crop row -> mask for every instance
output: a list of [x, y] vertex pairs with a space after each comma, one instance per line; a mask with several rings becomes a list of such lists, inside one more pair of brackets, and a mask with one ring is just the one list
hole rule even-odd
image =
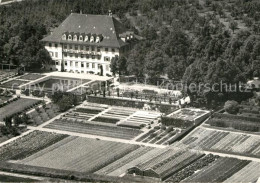
[[127, 139], [131, 139], [141, 133], [141, 131], [133, 129], [125, 128], [114, 126], [110, 126], [98, 124], [86, 123], [76, 122], [72, 122], [65, 120], [56, 120], [45, 127], [48, 128], [62, 130], [80, 133], [95, 135], [102, 136], [117, 138]]
[[178, 146], [181, 147], [186, 147], [190, 148], [208, 150], [212, 151], [228, 153], [237, 154], [241, 154], [246, 156], [259, 157], [260, 155], [260, 137], [259, 137], [255, 135], [235, 133], [236, 132], [220, 131], [216, 131], [212, 129], [202, 128], [197, 128], [197, 129], [187, 136], [180, 142]]
[[1, 161], [13, 159], [12, 160], [22, 159], [33, 154], [38, 151], [47, 147], [67, 137], [67, 135], [58, 134], [46, 132], [36, 131], [34, 131], [5, 145], [1, 147], [0, 148], [0, 159]]

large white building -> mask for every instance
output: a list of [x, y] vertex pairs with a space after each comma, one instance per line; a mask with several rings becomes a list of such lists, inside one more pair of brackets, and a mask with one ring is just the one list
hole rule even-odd
[[126, 54], [137, 40], [136, 37], [132, 31], [128, 31], [121, 23], [110, 14], [108, 15], [95, 15], [71, 13], [61, 24], [60, 26], [53, 30], [53, 32], [42, 40], [44, 42], [46, 50], [49, 52], [52, 58], [53, 62], [49, 68], [51, 70], [64, 71], [78, 73], [87, 73], [109, 75], [113, 75], [110, 71], [110, 63], [112, 58], [124, 54]]

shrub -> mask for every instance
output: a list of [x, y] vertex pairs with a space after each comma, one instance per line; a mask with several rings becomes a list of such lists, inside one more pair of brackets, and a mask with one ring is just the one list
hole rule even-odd
[[233, 100], [229, 100], [231, 101], [227, 101], [224, 106], [225, 111], [230, 114], [237, 114], [239, 111], [239, 106], [238, 102], [237, 102]]

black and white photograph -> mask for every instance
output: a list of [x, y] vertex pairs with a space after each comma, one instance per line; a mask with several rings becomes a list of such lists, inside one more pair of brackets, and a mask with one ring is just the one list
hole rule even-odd
[[85, 182], [150, 183], [260, 183], [260, 0], [0, 0], [0, 183], [15, 182]]

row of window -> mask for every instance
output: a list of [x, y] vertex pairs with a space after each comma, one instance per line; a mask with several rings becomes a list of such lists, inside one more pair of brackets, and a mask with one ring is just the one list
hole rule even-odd
[[[70, 45], [64, 44], [63, 47], [63, 49], [71, 49], [75, 50], [90, 51], [95, 51], [99, 52], [101, 51], [101, 47], [90, 46], [78, 45], [68, 44]], [[109, 49], [110, 48], [106, 47], [105, 46], [104, 51], [108, 52], [109, 50]], [[113, 52], [117, 51], [116, 50], [115, 48], [111, 48], [110, 51]], [[54, 45], [55, 49], [56, 47], [57, 49], [58, 45], [56, 42]], [[52, 47], [53, 45], [53, 43], [49, 43], [49, 47]]]
[[[68, 53], [64, 52], [64, 57], [69, 57], [82, 58], [91, 59], [89, 58], [94, 59], [100, 60], [101, 59], [101, 55], [96, 55], [82, 54], [72, 53]], [[110, 57], [104, 57], [104, 61], [110, 61]]]
[[93, 42], [97, 43], [101, 42], [101, 41], [103, 37], [102, 35], [84, 35], [86, 34], [82, 35], [72, 34], [65, 34], [67, 33], [63, 34], [62, 39], [62, 40], [77, 41], [88, 42], [88, 41], [92, 43], [95, 43]]
[[54, 54], [57, 59], [58, 57], [58, 52], [49, 52], [50, 56], [53, 57], [54, 57]]
[[[76, 45], [68, 44], [70, 45], [64, 44], [63, 47], [65, 49], [81, 50], [84, 51], [95, 51], [99, 52], [101, 51], [101, 47], [89, 46], [80, 45]], [[108, 52], [109, 50], [109, 48], [107, 47], [105, 47], [104, 51]], [[111, 48], [111, 52], [115, 52], [116, 51], [115, 48]]]
[[[78, 62], [68, 61], [64, 61], [64, 65], [65, 67], [68, 66], [76, 67], [80, 67], [84, 68], [85, 66], [84, 67], [84, 62]], [[92, 63], [86, 63], [86, 68], [90, 68], [94, 69], [99, 68], [99, 70], [101, 66], [100, 64]], [[107, 70], [105, 71], [110, 71], [109, 65], [106, 65], [105, 69]], [[58, 61], [57, 60], [55, 64], [58, 65], [59, 65], [62, 63]]]

